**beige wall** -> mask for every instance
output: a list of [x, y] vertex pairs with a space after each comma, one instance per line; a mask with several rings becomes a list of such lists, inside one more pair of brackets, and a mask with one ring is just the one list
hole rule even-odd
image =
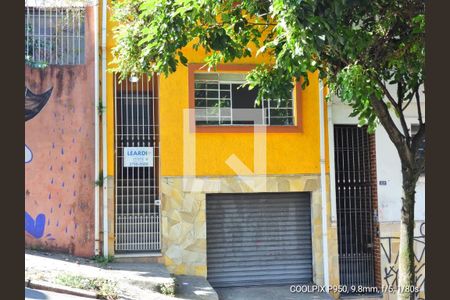
[[[206, 216], [205, 203], [207, 193], [236, 193], [259, 192], [311, 192], [313, 265], [313, 280], [318, 284], [323, 284], [323, 272], [321, 202], [320, 175], [302, 175], [286, 175], [239, 177], [235, 176], [221, 177], [196, 177], [186, 178], [183, 183], [183, 177], [163, 177], [161, 181], [162, 203], [162, 251], [164, 262], [170, 272], [177, 274], [187, 274], [207, 277], [206, 231]], [[329, 250], [328, 254], [330, 265], [330, 284], [337, 284], [339, 280], [338, 275], [337, 242], [336, 228], [329, 226], [328, 238]]]

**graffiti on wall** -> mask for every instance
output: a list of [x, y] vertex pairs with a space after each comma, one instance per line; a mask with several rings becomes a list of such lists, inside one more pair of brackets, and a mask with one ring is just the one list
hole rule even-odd
[[[397, 288], [398, 280], [399, 238], [400, 237], [381, 237], [382, 262], [384, 262], [382, 266], [382, 274], [385, 286]], [[414, 246], [415, 268], [415, 277], [416, 287], [420, 290], [424, 290], [425, 286], [425, 221], [420, 226], [420, 234], [414, 237]], [[419, 293], [417, 300], [425, 300], [423, 293]]]
[[[25, 122], [29, 121], [37, 115], [41, 111], [48, 101], [52, 93], [53, 87], [41, 94], [35, 94], [29, 89], [25, 86]], [[41, 213], [37, 215], [35, 219], [27, 212], [25, 212], [25, 231], [35, 238], [40, 239], [43, 235], [45, 230], [46, 218], [45, 214]], [[33, 155], [31, 149], [25, 144], [25, 163], [29, 163], [33, 160]]]
[[[52, 93], [53, 87], [41, 94], [35, 94], [29, 89], [25, 86], [25, 122], [29, 121], [37, 115], [41, 111], [48, 101]], [[25, 163], [31, 163], [33, 156], [31, 149], [25, 144]]]

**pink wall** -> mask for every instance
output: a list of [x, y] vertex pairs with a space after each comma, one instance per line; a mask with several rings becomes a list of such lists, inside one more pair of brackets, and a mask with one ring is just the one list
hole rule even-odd
[[32, 153], [32, 161], [25, 163], [25, 234], [26, 246], [66, 252], [79, 256], [92, 256], [94, 252], [94, 136], [94, 75], [92, 10], [88, 9], [86, 19], [86, 64], [71, 66], [51, 66], [42, 70], [25, 67], [25, 86], [35, 94], [40, 94], [53, 87], [52, 93], [47, 103], [36, 116], [25, 122], [25, 143]]

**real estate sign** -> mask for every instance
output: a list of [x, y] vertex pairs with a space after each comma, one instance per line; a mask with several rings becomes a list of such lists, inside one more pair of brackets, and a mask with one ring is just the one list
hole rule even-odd
[[124, 147], [124, 167], [153, 167], [153, 147]]

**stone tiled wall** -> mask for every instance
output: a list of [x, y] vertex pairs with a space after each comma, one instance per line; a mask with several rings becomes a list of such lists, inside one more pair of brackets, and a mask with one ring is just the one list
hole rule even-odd
[[[320, 175], [287, 175], [240, 177], [235, 176], [223, 177], [163, 177], [161, 182], [162, 202], [162, 253], [164, 261], [170, 272], [177, 274], [185, 274], [203, 276], [207, 276], [206, 215], [205, 205], [207, 193], [285, 192], [311, 192], [311, 200], [313, 267], [313, 280], [318, 284], [323, 284], [323, 272], [321, 202]], [[329, 225], [328, 237], [329, 253], [330, 285], [339, 283], [338, 268], [337, 234], [335, 226]], [[330, 211], [330, 205], [328, 205], [328, 216]]]
[[[381, 257], [381, 273], [382, 285], [384, 288], [389, 287], [397, 288], [398, 271], [399, 237], [400, 226], [399, 222], [384, 222], [380, 224], [380, 235]], [[421, 291], [418, 296], [419, 300], [425, 299], [425, 221], [416, 221], [414, 232], [414, 244], [415, 266], [416, 285]], [[395, 299], [396, 295], [385, 293], [383, 300]]]

